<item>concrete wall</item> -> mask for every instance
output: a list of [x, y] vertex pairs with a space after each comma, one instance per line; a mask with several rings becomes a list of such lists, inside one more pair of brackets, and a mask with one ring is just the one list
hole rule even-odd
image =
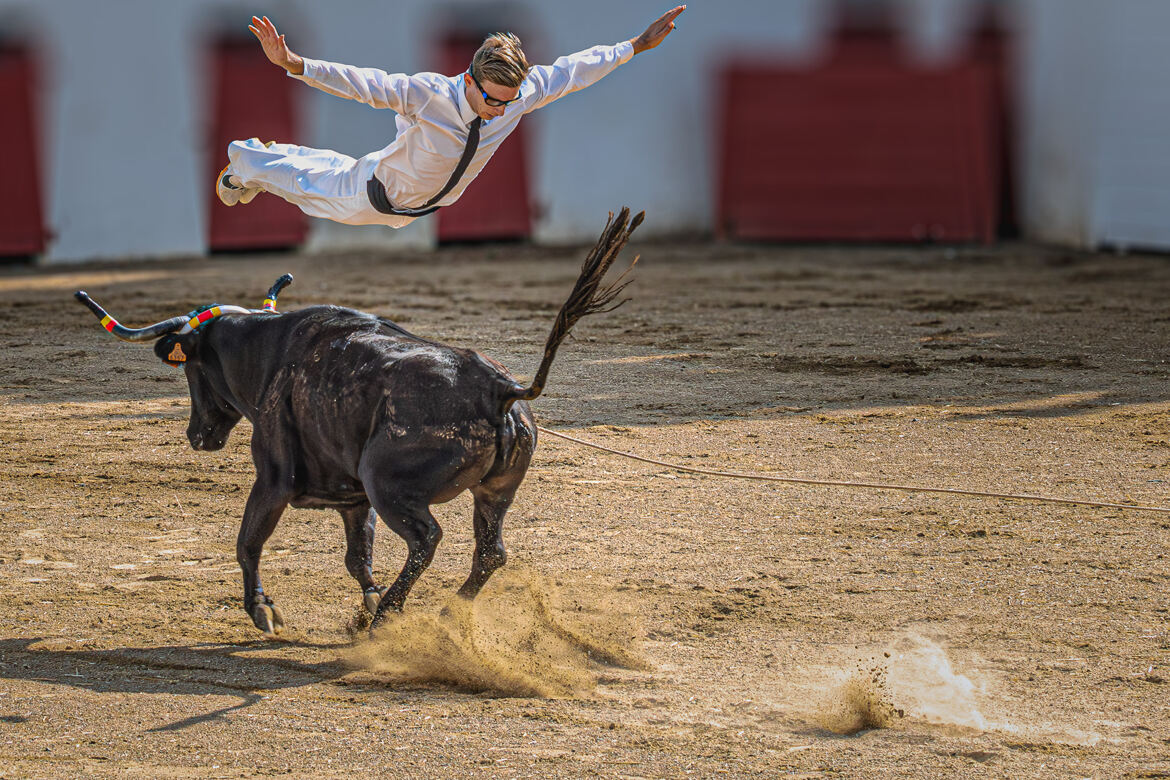
[[193, 185], [199, 168], [200, 124], [195, 98], [199, 85], [194, 66], [197, 48], [188, 31], [197, 0], [172, 0], [166, 3], [132, 0], [102, 2], [100, 14], [89, 4], [60, 1], [35, 3], [0, 4], [0, 20], [15, 17], [21, 19], [21, 35], [30, 37], [43, 66], [42, 151], [48, 227], [51, 232], [47, 261], [126, 256], [152, 256], [203, 252], [205, 220], [201, 191]]
[[1170, 66], [1170, 4], [1159, 0], [1129, 0], [1116, 6], [1105, 48], [1111, 55], [1102, 61], [1104, 87], [1098, 119], [1101, 141], [1094, 159], [1095, 181], [1091, 191], [1089, 234], [1093, 246], [1170, 248], [1170, 98], [1164, 86]]
[[1100, 143], [1100, 106], [1107, 92], [1102, 62], [1108, 55], [1100, 44], [1101, 32], [1109, 27], [1112, 11], [1096, 0], [1027, 0], [1022, 8], [1021, 29], [1025, 45], [1021, 46], [1020, 147], [1021, 219], [1025, 232], [1042, 240], [1077, 246], [1090, 245], [1091, 193], [1096, 181], [1092, 161]]
[[[633, 37], [671, 4], [662, 0], [595, 0], [584, 7], [530, 0], [332, 0], [257, 0], [246, 5], [230, 0], [0, 0], [0, 25], [19, 17], [22, 35], [33, 36], [47, 69], [43, 108], [46, 211], [52, 236], [45, 261], [64, 262], [103, 257], [157, 257], [205, 253], [210, 182], [206, 172], [225, 150], [208, 148], [209, 100], [205, 54], [209, 41], [228, 32], [244, 35], [251, 13], [270, 14], [298, 52], [311, 56], [408, 72], [435, 68], [436, 42], [450, 25], [515, 29], [523, 36], [533, 61], [549, 62], [564, 53]], [[603, 213], [625, 203], [655, 214], [645, 233], [706, 232], [712, 227], [717, 96], [713, 84], [719, 64], [731, 54], [806, 59], [817, 55], [830, 20], [825, 0], [724, 0], [691, 3], [676, 34], [656, 51], [642, 55], [585, 93], [574, 95], [528, 118], [538, 241], [589, 241]], [[391, 116], [296, 85], [308, 143], [358, 155], [383, 146], [394, 132]], [[405, 230], [348, 227], [313, 221], [308, 248], [433, 244], [434, 220], [421, 220]], [[965, 0], [909, 1], [909, 36], [928, 53], [946, 48]]]
[[[453, 25], [517, 30], [534, 61], [549, 62], [561, 54], [634, 36], [671, 4], [662, 0], [598, 0], [578, 6], [534, 0], [258, 0], [245, 4], [232, 0], [0, 0], [0, 32], [32, 38], [46, 67], [43, 111], [46, 212], [52, 236], [45, 261], [64, 262], [101, 257], [157, 257], [205, 253], [210, 187], [206, 172], [225, 150], [208, 148], [207, 43], [226, 32], [243, 35], [251, 13], [270, 14], [298, 52], [311, 56], [406, 72], [436, 68], [436, 41]], [[537, 203], [534, 239], [547, 242], [589, 241], [603, 213], [624, 204], [652, 213], [645, 234], [710, 232], [714, 212], [718, 66], [732, 55], [811, 61], [823, 50], [833, 7], [825, 0], [696, 0], [679, 20], [679, 30], [658, 50], [639, 56], [599, 84], [528, 117], [533, 195]], [[1170, 103], [1160, 85], [1170, 59], [1170, 4], [1161, 0], [1015, 0], [1021, 22], [1019, 45], [1020, 124], [1018, 178], [1022, 222], [1027, 235], [1081, 247], [1102, 243], [1170, 247], [1170, 193], [1165, 138], [1170, 137]], [[392, 116], [297, 85], [307, 143], [359, 155], [384, 145], [393, 134]], [[976, 0], [897, 0], [909, 51], [925, 62], [943, 62], [962, 47]], [[433, 244], [434, 220], [421, 220], [402, 232], [313, 221], [308, 247]]]
[[1170, 70], [1170, 4], [1159, 0], [1122, 0], [1113, 4], [1095, 0], [1025, 0], [1020, 7], [1024, 44], [1021, 48], [1021, 153], [1019, 161], [1024, 229], [1029, 236], [1048, 242], [1088, 248], [1106, 246], [1170, 249], [1170, 100], [1164, 87], [1165, 74]]

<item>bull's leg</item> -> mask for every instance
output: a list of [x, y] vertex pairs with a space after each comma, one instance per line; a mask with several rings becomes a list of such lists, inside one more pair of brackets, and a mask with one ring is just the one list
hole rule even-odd
[[506, 563], [506, 553], [502, 538], [502, 528], [505, 515], [528, 469], [536, 444], [536, 428], [526, 404], [513, 409], [506, 420], [499, 446], [500, 456], [489, 475], [471, 490], [475, 500], [474, 513], [474, 531], [476, 544], [470, 574], [459, 591], [459, 596], [473, 600], [494, 572]]
[[414, 583], [431, 562], [443, 532], [430, 512], [425, 502], [414, 500], [409, 501], [376, 491], [371, 497], [374, 508], [385, 524], [406, 542], [408, 550], [406, 561], [399, 575], [381, 598], [372, 623], [375, 628], [392, 612], [401, 612], [405, 600]]
[[345, 563], [348, 571], [358, 582], [363, 591], [364, 605], [371, 614], [375, 614], [380, 601], [388, 588], [378, 586], [373, 577], [372, 568], [372, 555], [377, 515], [367, 503], [361, 506], [340, 511], [345, 527], [347, 545]]
[[254, 485], [248, 499], [237, 541], [237, 559], [243, 573], [244, 597], [244, 608], [256, 626], [268, 636], [278, 634], [283, 630], [284, 622], [282, 613], [272, 600], [264, 592], [259, 577], [259, 563], [263, 546], [273, 531], [287, 505], [287, 499], [275, 491], [268, 485], [257, 481]]
[[502, 528], [504, 517], [513, 500], [515, 488], [500, 494], [479, 487], [472, 490], [475, 499], [474, 512], [474, 531], [476, 543], [470, 575], [457, 593], [462, 597], [473, 600], [491, 575], [506, 563], [506, 552], [502, 538]]

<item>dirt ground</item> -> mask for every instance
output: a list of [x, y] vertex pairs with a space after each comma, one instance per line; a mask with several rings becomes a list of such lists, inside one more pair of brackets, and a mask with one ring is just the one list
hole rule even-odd
[[[280, 307], [336, 302], [386, 315], [419, 334], [478, 349], [524, 375], [534, 370], [553, 315], [569, 290], [584, 250], [501, 246], [402, 255], [254, 256], [50, 270], [0, 268], [0, 777], [569, 777], [573, 776], [1170, 777], [1170, 514], [939, 494], [807, 486], [701, 476], [621, 458], [545, 435], [505, 527], [510, 560], [469, 611], [449, 601], [468, 571], [472, 542], [467, 496], [434, 510], [447, 535], [399, 619], [375, 639], [355, 632], [361, 593], [343, 569], [343, 529], [336, 513], [289, 509], [266, 549], [262, 572], [289, 625], [279, 640], [264, 640], [243, 613], [234, 538], [252, 476], [246, 421], [220, 453], [195, 453], [186, 445], [187, 393], [182, 373], [159, 362], [148, 347], [115, 341], [69, 294], [82, 287], [127, 325], [162, 319], [214, 301], [255, 307], [280, 272], [297, 275]], [[852, 249], [633, 242], [642, 257], [625, 307], [584, 321], [561, 351], [536, 412], [543, 426], [636, 454], [713, 470], [1060, 496], [1167, 506], [1170, 475], [1170, 262], [1164, 257], [1093, 255], [1030, 247]], [[376, 548], [377, 572], [387, 581], [401, 567], [405, 546], [383, 527]]]

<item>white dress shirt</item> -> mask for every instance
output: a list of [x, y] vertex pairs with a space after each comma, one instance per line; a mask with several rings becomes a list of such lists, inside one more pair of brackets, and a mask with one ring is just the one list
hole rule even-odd
[[[447, 76], [434, 73], [390, 74], [376, 68], [362, 68], [305, 58], [303, 75], [293, 77], [331, 94], [395, 111], [397, 134], [392, 143], [372, 155], [378, 158], [373, 174], [384, 184], [390, 202], [398, 208], [418, 208], [439, 192], [448, 181], [465, 148], [469, 126], [476, 116], [466, 96], [463, 75]], [[611, 46], [601, 45], [557, 59], [551, 66], [533, 66], [521, 85], [516, 102], [509, 104], [503, 115], [483, 122], [477, 151], [461, 179], [437, 205], [453, 204], [486, 164], [505, 138], [514, 130], [523, 115], [592, 84], [632, 58], [633, 46], [627, 41]]]

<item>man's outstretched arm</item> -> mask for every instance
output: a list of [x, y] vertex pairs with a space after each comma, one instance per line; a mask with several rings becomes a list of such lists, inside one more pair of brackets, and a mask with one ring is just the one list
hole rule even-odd
[[402, 74], [389, 74], [377, 68], [360, 68], [301, 57], [291, 50], [268, 17], [259, 18], [254, 16], [249, 28], [258, 39], [267, 58], [273, 63], [286, 70], [289, 75], [332, 95], [365, 103], [376, 108], [388, 108], [402, 114], [412, 114], [426, 99], [425, 90], [418, 89], [409, 76]]
[[559, 58], [550, 66], [533, 66], [529, 72], [529, 79], [535, 86], [535, 98], [526, 103], [525, 111], [531, 111], [544, 106], [558, 99], [595, 83], [638, 53], [658, 46], [675, 27], [674, 21], [687, 7], [683, 5], [675, 7], [657, 19], [640, 35], [612, 46], [599, 46]]
[[630, 41], [635, 54], [654, 48], [660, 44], [675, 28], [674, 20], [686, 9], [685, 4], [672, 9], [653, 22], [642, 34]]

